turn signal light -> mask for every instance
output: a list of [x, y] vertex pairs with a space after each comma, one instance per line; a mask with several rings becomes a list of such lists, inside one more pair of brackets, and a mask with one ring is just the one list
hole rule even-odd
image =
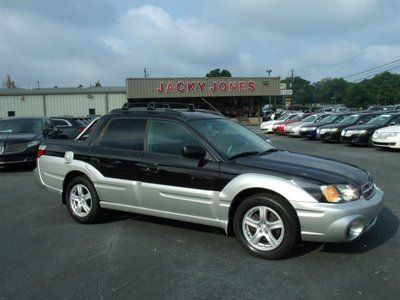
[[335, 187], [331, 185], [332, 186], [322, 186], [321, 189], [324, 195], [326, 200], [329, 202], [335, 203], [336, 202], [340, 202], [342, 199], [341, 195], [339, 193]]
[[37, 158], [40, 158], [45, 152], [45, 150], [46, 146], [42, 145], [40, 146], [39, 146], [37, 154]]

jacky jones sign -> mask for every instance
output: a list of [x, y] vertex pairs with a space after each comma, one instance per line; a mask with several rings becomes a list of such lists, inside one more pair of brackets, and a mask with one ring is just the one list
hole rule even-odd
[[224, 80], [220, 81], [179, 81], [175, 82], [171, 81], [161, 81], [155, 91], [160, 94], [183, 93], [188, 93], [192, 92], [199, 93], [226, 93], [247, 92], [251, 92], [255, 91], [256, 85], [254, 81], [235, 81]]

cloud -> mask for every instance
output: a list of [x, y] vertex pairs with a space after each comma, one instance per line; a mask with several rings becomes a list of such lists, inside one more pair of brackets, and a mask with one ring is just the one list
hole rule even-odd
[[210, 70], [216, 68], [226, 68], [235, 76], [265, 76], [267, 68], [273, 70], [272, 75], [284, 77], [289, 76], [291, 69], [310, 80], [318, 80], [322, 77], [345, 76], [383, 63], [400, 56], [400, 33], [398, 19], [400, 12], [400, 2], [395, 0], [381, 1], [374, 0], [358, 1], [321, 0], [297, 1], [208, 1], [198, 2], [162, 1], [152, 5], [109, 0], [93, 1], [18, 1], [2, 0], [0, 4], [0, 78], [9, 72], [20, 86], [35, 86], [38, 79], [43, 86], [76, 86], [81, 83], [88, 86], [98, 80], [104, 85], [123, 85], [126, 77], [142, 77], [145, 66], [152, 77], [173, 76], [203, 76]]

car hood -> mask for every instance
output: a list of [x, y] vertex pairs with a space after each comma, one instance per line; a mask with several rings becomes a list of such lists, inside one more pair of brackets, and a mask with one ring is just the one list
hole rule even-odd
[[394, 126], [389, 126], [381, 128], [375, 131], [380, 133], [387, 132], [400, 132], [400, 125], [392, 125]]
[[337, 123], [307, 123], [302, 126], [304, 127], [315, 127], [317, 128], [328, 125], [339, 124]]
[[301, 126], [305, 124], [309, 124], [311, 122], [307, 122], [297, 121], [298, 122], [294, 122], [287, 125], [291, 125], [289, 126], [294, 127]]
[[321, 130], [323, 128], [341, 128], [339, 129], [349, 127], [354, 125], [354, 123], [348, 124], [343, 124], [335, 123], [331, 123], [333, 124], [329, 124], [321, 126]]
[[369, 125], [365, 124], [363, 125], [357, 125], [351, 126], [346, 128], [346, 130], [363, 130], [367, 129], [374, 130], [383, 126], [379, 125]]
[[285, 173], [288, 178], [305, 178], [324, 184], [336, 184], [351, 183], [359, 187], [370, 180], [369, 174], [365, 171], [356, 166], [334, 160], [310, 156], [287, 151], [278, 151], [263, 155], [244, 157], [235, 160], [235, 163], [249, 167], [253, 167], [259, 170], [263, 173], [280, 176]]
[[34, 140], [41, 140], [43, 136], [39, 133], [0, 133], [0, 144], [13, 144], [23, 142], [28, 142]]

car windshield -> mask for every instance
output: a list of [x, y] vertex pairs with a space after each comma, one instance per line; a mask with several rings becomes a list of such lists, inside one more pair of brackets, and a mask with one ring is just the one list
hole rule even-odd
[[243, 126], [229, 119], [204, 119], [198, 120], [191, 121], [192, 127], [198, 131], [209, 143], [213, 145], [220, 154], [226, 159], [232, 159], [235, 157], [260, 154], [276, 151], [275, 147], [274, 147], [264, 139]]
[[302, 115], [300, 114], [296, 114], [289, 116], [290, 117], [286, 120], [297, 121], [298, 121], [302, 119]]
[[26, 133], [41, 132], [43, 129], [43, 122], [41, 119], [33, 118], [20, 118], [16, 119], [10, 119], [0, 120], [0, 133]]
[[284, 114], [280, 116], [277, 120], [286, 120], [287, 119], [289, 115], [288, 114]]
[[365, 124], [372, 125], [383, 125], [387, 123], [390, 119], [391, 115], [381, 115], [372, 119]]
[[333, 115], [329, 115], [329, 116], [323, 119], [323, 123], [331, 123], [335, 121], [339, 118], [342, 117], [334, 114]]
[[328, 118], [332, 116], [333, 115], [320, 115], [322, 116], [318, 116], [315, 120], [314, 122], [320, 123], [321, 122], [325, 122]]
[[302, 121], [307, 122], [313, 122], [317, 119], [318, 115], [311, 115], [307, 117], [302, 120]]
[[351, 124], [355, 122], [359, 119], [360, 115], [358, 114], [354, 114], [356, 115], [351, 115], [346, 117], [338, 123], [341, 124]]

